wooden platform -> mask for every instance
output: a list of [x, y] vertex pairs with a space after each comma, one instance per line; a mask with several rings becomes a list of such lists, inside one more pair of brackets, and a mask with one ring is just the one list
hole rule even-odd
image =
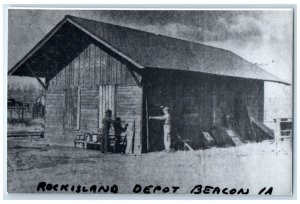
[[10, 137], [33, 137], [31, 136], [40, 137], [44, 137], [44, 131], [35, 131], [31, 132], [25, 131], [8, 131], [7, 136]]

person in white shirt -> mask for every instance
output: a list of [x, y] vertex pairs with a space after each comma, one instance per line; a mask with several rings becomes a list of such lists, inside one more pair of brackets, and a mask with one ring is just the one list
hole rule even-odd
[[166, 151], [169, 151], [170, 149], [171, 140], [170, 136], [171, 124], [171, 117], [169, 112], [169, 108], [167, 107], [163, 107], [163, 111], [164, 115], [162, 116], [150, 116], [149, 119], [161, 120], [165, 120], [164, 127], [164, 146]]

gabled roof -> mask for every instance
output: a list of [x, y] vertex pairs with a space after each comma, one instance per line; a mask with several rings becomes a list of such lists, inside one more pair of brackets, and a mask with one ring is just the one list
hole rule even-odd
[[[280, 79], [254, 64], [249, 62], [230, 51], [194, 42], [189, 41], [156, 34], [126, 27], [100, 22], [72, 16], [68, 15], [18, 63], [9, 71], [9, 74], [18, 74], [18, 69], [22, 68], [27, 69], [23, 66], [28, 60], [35, 61], [31, 58], [35, 57], [35, 52], [39, 52], [48, 41], [67, 24], [70, 24], [94, 39], [138, 68], [142, 69], [147, 67], [152, 68], [192, 71], [210, 74], [268, 81], [283, 83], [288, 84]], [[51, 59], [51, 54], [46, 56]], [[48, 43], [47, 48], [52, 45]], [[72, 42], [75, 44], [78, 42]]]

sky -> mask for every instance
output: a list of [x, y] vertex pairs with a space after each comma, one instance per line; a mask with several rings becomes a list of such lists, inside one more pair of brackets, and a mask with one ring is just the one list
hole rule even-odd
[[[276, 10], [195, 10], [191, 11], [175, 10], [170, 11], [162, 10], [97, 10], [18, 10], [9, 10], [8, 15], [8, 70], [12, 67], [67, 14], [129, 27], [170, 36], [189, 40], [230, 50], [249, 61], [254, 63], [285, 81], [291, 83], [292, 79], [293, 57], [293, 10]], [[266, 90], [266, 95], [272, 97], [274, 91], [280, 90], [285, 97], [291, 98], [291, 87], [285, 87], [272, 83]]]

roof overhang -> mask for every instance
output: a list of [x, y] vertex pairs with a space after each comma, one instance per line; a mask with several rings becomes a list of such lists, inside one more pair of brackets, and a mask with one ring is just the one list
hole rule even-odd
[[[53, 77], [66, 66], [92, 42], [96, 42], [110, 52], [118, 56], [138, 72], [142, 71], [142, 69], [149, 66], [146, 64], [137, 62], [138, 57], [133, 58], [128, 53], [124, 52], [117, 48], [119, 46], [113, 46], [102, 37], [94, 33], [92, 29], [77, 22], [67, 15], [41, 40], [12, 68], [8, 72], [9, 75], [27, 76], [33, 76], [38, 79], [40, 77], [50, 79]], [[195, 62], [197, 67], [191, 68], [183, 69], [180, 71], [185, 71], [209, 74], [232, 77], [236, 77], [266, 81], [279, 83], [287, 85], [292, 85], [268, 73], [264, 73], [266, 71], [253, 65], [252, 69], [261, 69], [260, 73], [263, 73], [265, 77], [258, 78], [256, 76], [249, 76], [244, 74], [243, 76], [234, 75], [224, 68], [222, 70], [212, 71], [214, 67], [209, 67], [206, 69], [201, 69], [202, 65]], [[172, 66], [168, 67], [156, 67], [155, 69], [173, 70]], [[236, 58], [244, 63], [245, 60], [243, 60]]]
[[[209, 76], [210, 76], [229, 77], [239, 79], [244, 79], [261, 81], [277, 83], [285, 85], [290, 86], [291, 84], [280, 79], [277, 80], [263, 79], [252, 78], [233, 76], [229, 74], [224, 73], [220, 74], [211, 73], [205, 72], [200, 72], [197, 70], [190, 69], [186, 68], [185, 70], [180, 70], [168, 68], [150, 67], [146, 67], [145, 72], [146, 70], [150, 72], [152, 71], [150, 70], [166, 71], [172, 71], [180, 73], [181, 72], [188, 72], [196, 74], [203, 74]], [[276, 78], [278, 77], [273, 76]]]
[[[37, 44], [14, 66], [8, 71], [8, 75], [29, 76], [48, 78], [52, 78], [54, 76], [62, 69], [78, 54], [85, 48], [88, 46], [92, 39], [96, 41], [110, 51], [116, 54], [133, 66], [139, 68], [144, 68], [143, 66], [128, 56], [117, 49], [113, 47], [108, 43], [98, 37], [94, 35], [84, 28], [75, 22], [70, 19], [67, 16], [62, 20], [41, 40]], [[82, 40], [84, 38], [87, 40]]]

